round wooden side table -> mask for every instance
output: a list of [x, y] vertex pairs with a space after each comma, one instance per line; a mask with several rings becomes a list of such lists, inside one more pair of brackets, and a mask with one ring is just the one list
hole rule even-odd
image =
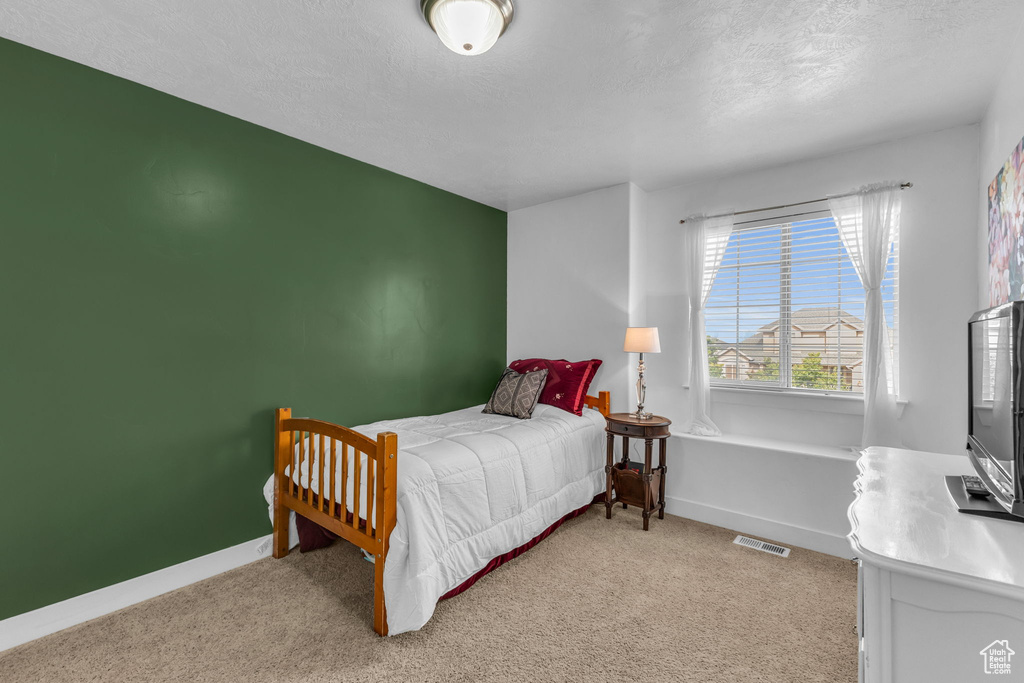
[[[611, 519], [612, 506], [616, 503], [622, 503], [624, 509], [629, 503], [642, 508], [644, 530], [649, 530], [649, 519], [652, 512], [657, 510], [659, 519], [664, 519], [665, 495], [666, 451], [671, 421], [665, 417], [655, 416], [642, 420], [633, 413], [613, 413], [606, 416], [607, 450], [606, 479], [606, 518]], [[645, 457], [643, 464], [629, 461], [629, 442], [631, 438], [644, 439]], [[614, 440], [616, 436], [622, 437], [622, 460], [614, 464]], [[659, 440], [659, 458], [658, 467], [652, 469], [652, 447], [655, 440]]]

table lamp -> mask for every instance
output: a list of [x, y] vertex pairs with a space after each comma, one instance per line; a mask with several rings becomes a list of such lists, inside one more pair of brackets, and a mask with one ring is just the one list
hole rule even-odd
[[626, 352], [639, 353], [638, 378], [636, 385], [637, 401], [637, 408], [635, 415], [637, 419], [648, 419], [652, 417], [651, 413], [644, 412], [645, 392], [646, 394], [644, 353], [661, 353], [658, 327], [627, 327], [623, 349]]

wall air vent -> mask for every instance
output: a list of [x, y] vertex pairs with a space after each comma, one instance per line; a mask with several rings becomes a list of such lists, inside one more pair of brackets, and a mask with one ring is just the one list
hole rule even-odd
[[785, 558], [790, 555], [790, 549], [763, 541], [739, 535], [734, 539], [734, 544], [740, 545], [771, 554]]

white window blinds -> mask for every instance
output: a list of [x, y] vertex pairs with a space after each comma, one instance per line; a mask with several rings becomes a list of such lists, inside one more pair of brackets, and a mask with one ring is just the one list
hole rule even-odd
[[[705, 310], [711, 383], [763, 388], [785, 388], [830, 392], [863, 392], [864, 290], [843, 245], [831, 214], [824, 209], [792, 222], [761, 221], [752, 225], [735, 225], [710, 290]], [[898, 235], [891, 249], [881, 293], [894, 361], [896, 378], [898, 313]]]

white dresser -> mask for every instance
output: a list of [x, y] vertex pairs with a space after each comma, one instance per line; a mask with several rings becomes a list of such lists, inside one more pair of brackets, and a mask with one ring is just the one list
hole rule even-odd
[[860, 459], [855, 500], [849, 509], [851, 546], [859, 560], [859, 588], [860, 680], [867, 683], [969, 683], [975, 681], [1024, 681], [1024, 523], [960, 514], [945, 487], [944, 476], [973, 473], [966, 457], [887, 448], [869, 448]]

